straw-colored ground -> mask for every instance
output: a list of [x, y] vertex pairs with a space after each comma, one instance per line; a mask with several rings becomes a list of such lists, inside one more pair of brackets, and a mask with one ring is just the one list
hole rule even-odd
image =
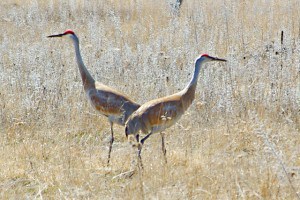
[[[300, 15], [299, 0], [281, 1], [246, 1], [230, 0], [202, 1], [198, 0], [184, 1], [179, 16], [173, 15], [167, 1], [155, 0], [119, 0], [21, 1], [3, 0], [0, 4], [0, 199], [215, 199], [298, 199], [300, 194]], [[136, 153], [126, 140], [123, 127], [115, 125], [116, 141], [113, 147], [111, 166], [106, 167], [110, 130], [108, 120], [93, 110], [85, 97], [75, 58], [73, 45], [64, 39], [48, 39], [47, 35], [61, 33], [69, 28], [74, 30], [79, 37], [84, 62], [96, 79], [127, 94], [140, 103], [176, 92], [187, 84], [193, 71], [193, 61], [201, 52], [228, 59], [228, 63], [209, 63], [201, 71], [194, 103], [176, 125], [166, 130], [168, 164], [164, 164], [161, 149], [160, 134], [153, 135], [146, 141], [142, 155], [145, 169], [129, 178], [119, 175], [133, 169]]]

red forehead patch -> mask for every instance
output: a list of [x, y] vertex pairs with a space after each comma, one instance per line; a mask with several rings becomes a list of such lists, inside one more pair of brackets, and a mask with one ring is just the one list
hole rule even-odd
[[204, 57], [208, 57], [210, 55], [206, 54], [202, 54], [201, 57], [204, 56]]
[[71, 30], [69, 29], [65, 31], [64, 34], [64, 35], [69, 34], [76, 34]]

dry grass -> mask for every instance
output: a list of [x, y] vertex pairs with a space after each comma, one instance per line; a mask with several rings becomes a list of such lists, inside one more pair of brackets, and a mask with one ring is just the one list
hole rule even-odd
[[[44, 198], [49, 199], [88, 199], [298, 199], [300, 194], [300, 66], [300, 21], [299, 0], [284, 1], [233, 1], [185, 1], [179, 17], [171, 15], [167, 2], [158, 0], [150, 1], [79, 1], [13, 1], [5, 0], [0, 3], [0, 109], [0, 199]], [[118, 175], [131, 169], [136, 154], [125, 139], [123, 127], [115, 126], [116, 140], [112, 154], [112, 166], [105, 167], [108, 150], [109, 126], [107, 120], [92, 109], [85, 98], [74, 56], [73, 45], [63, 40], [45, 38], [50, 34], [59, 33], [68, 28], [72, 29], [79, 35], [84, 61], [96, 79], [129, 94], [140, 103], [175, 92], [183, 88], [190, 78], [193, 68], [193, 61], [199, 54], [204, 52], [228, 59], [226, 65], [210, 64], [201, 71], [195, 102], [177, 124], [166, 131], [168, 164], [164, 164], [158, 135], [152, 136], [147, 142], [143, 151], [144, 171], [129, 178], [123, 178]]]

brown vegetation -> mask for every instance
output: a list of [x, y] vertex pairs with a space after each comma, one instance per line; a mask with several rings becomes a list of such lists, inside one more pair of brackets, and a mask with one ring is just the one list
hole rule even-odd
[[[299, 22], [300, 18], [299, 1], [294, 0], [288, 1], [233, 1], [185, 1], [181, 8], [179, 16], [173, 16], [166, 1], [111, 0], [107, 1], [15, 1], [5, 0], [0, 3], [0, 144], [0, 199], [46, 198], [137, 199], [143, 198], [150, 199], [296, 199], [300, 192], [300, 67], [300, 31]], [[110, 134], [110, 128], [106, 118], [98, 115], [90, 106], [85, 96], [76, 63], [73, 46], [64, 40], [50, 40], [45, 36], [63, 31], [70, 28], [79, 36], [83, 60], [95, 79], [124, 92], [140, 103], [176, 92], [187, 84], [193, 70], [193, 61], [201, 52], [228, 59], [227, 65], [210, 64], [203, 68], [199, 78], [195, 101], [187, 112], [176, 125], [166, 130], [168, 164], [164, 164], [159, 136], [154, 134], [144, 146], [143, 154], [144, 172], [127, 178], [118, 175], [131, 169], [132, 162], [136, 157], [135, 151], [126, 140], [123, 127], [116, 126], [116, 139], [112, 154], [111, 167], [106, 167], [107, 150]]]

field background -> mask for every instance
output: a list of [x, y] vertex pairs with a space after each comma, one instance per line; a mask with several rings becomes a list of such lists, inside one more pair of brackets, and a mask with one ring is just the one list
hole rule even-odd
[[[204, 1], [196, 0], [184, 1], [178, 16], [172, 13], [169, 2], [160, 0], [93, 0], [89, 1], [73, 0], [66, 1], [26, 0], [19, 1], [3, 0], [0, 4], [0, 185], [0, 199], [189, 199], [298, 199], [300, 192], [300, 0], [279, 1], [255, 0], [248, 1], [228, 0]], [[195, 100], [190, 108], [177, 124], [166, 130], [167, 153], [168, 163], [164, 165], [159, 134], [151, 136], [145, 144], [142, 155], [145, 169], [127, 178], [121, 174], [134, 168], [136, 153], [126, 140], [123, 127], [115, 125], [116, 140], [113, 147], [111, 165], [106, 167], [110, 130], [108, 120], [94, 111], [85, 97], [72, 43], [60, 38], [46, 38], [47, 35], [61, 33], [68, 29], [73, 29], [80, 39], [81, 52], [86, 65], [96, 80], [124, 92], [140, 103], [174, 93], [183, 88], [192, 76], [194, 59], [202, 53], [228, 59], [227, 63], [208, 63], [202, 70], [199, 77]]]

